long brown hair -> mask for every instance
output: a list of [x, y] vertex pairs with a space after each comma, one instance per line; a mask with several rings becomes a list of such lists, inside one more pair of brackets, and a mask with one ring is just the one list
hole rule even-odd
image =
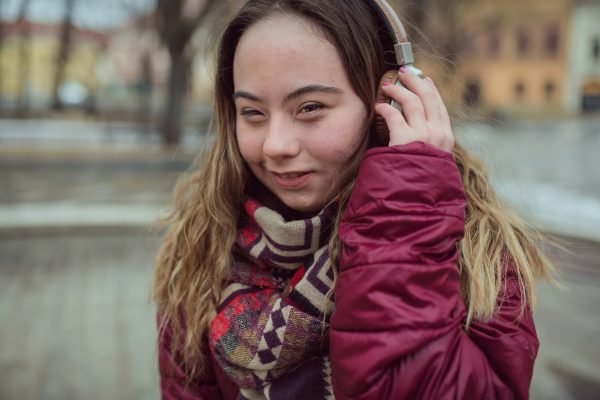
[[[216, 139], [201, 167], [185, 176], [177, 187], [168, 231], [157, 259], [152, 291], [152, 296], [162, 316], [161, 334], [166, 323], [171, 325], [173, 332], [172, 352], [182, 348], [188, 379], [201, 372], [204, 365], [201, 352], [214, 308], [221, 298], [222, 282], [226, 279], [232, 262], [231, 258], [247, 180], [251, 177], [238, 150], [235, 133], [235, 106], [233, 100], [233, 62], [237, 43], [247, 28], [261, 19], [278, 13], [299, 16], [315, 24], [335, 47], [355, 91], [365, 104], [371, 123], [373, 119], [376, 86], [386, 69], [376, 27], [363, 0], [326, 1], [322, 0], [251, 0], [237, 12], [223, 33], [218, 52], [214, 116]], [[524, 298], [532, 307], [536, 305], [535, 278], [548, 276], [554, 269], [543, 250], [541, 237], [518, 218], [499, 200], [490, 185], [484, 165], [456, 143], [453, 153], [462, 177], [468, 201], [465, 237], [459, 244], [460, 254], [459, 266], [462, 278], [461, 294], [468, 308], [468, 317], [484, 320], [493, 316], [501, 282], [502, 257], [510, 257], [514, 260]], [[333, 261], [342, 249], [337, 234], [337, 228], [354, 183], [353, 179], [341, 189], [341, 203], [330, 245], [330, 255]], [[372, 132], [367, 132], [364, 139], [375, 145]], [[354, 163], [361, 161], [355, 156]]]

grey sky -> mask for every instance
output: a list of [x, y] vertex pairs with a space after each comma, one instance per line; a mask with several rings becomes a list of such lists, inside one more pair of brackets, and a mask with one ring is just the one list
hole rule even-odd
[[[100, 30], [115, 27], [123, 24], [134, 15], [146, 12], [155, 7], [156, 0], [75, 0], [74, 15], [74, 24], [81, 28]], [[28, 19], [36, 22], [47, 23], [60, 23], [64, 16], [66, 0], [30, 0]], [[0, 18], [5, 21], [13, 21], [17, 17], [22, 0], [0, 0]]]

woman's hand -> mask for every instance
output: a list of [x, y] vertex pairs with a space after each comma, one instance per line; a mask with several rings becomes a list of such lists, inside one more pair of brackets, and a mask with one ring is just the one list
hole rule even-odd
[[446, 151], [451, 152], [454, 145], [454, 138], [452, 134], [450, 121], [447, 110], [437, 89], [430, 78], [423, 80], [402, 66], [398, 74], [400, 81], [405, 87], [388, 84], [383, 86], [383, 94], [402, 105], [403, 113], [386, 103], [376, 104], [375, 111], [385, 119], [390, 132], [390, 146], [406, 144], [416, 141], [421, 141], [435, 146]]

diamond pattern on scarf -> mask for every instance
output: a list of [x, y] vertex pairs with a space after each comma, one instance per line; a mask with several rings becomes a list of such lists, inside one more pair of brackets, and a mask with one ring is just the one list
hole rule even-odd
[[[328, 319], [335, 307], [332, 301], [325, 298], [332, 283], [333, 273], [328, 253], [327, 245], [331, 230], [331, 224], [337, 208], [337, 203], [332, 203], [318, 215], [308, 220], [286, 222], [278, 213], [250, 199], [245, 206], [250, 220], [239, 228], [235, 261], [228, 286], [224, 289], [223, 302], [217, 307], [217, 314], [211, 323], [209, 341], [215, 360], [233, 381], [240, 387], [242, 396], [253, 399], [264, 398], [280, 399], [295, 398], [301, 393], [293, 394], [277, 383], [288, 375], [294, 376], [301, 368], [311, 379], [311, 385], [317, 385], [313, 391], [320, 394], [314, 399], [324, 399], [330, 397], [330, 365], [324, 358], [328, 353]], [[316, 356], [321, 362], [311, 362]], [[314, 367], [319, 370], [309, 373]]]
[[269, 348], [273, 348], [281, 345], [282, 344], [280, 340], [277, 335], [276, 331], [273, 330], [273, 331], [266, 332], [264, 336], [266, 341]]

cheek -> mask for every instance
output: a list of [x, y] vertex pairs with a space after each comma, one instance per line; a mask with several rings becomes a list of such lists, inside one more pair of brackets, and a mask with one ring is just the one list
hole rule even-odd
[[263, 146], [261, 141], [257, 139], [257, 137], [249, 134], [245, 132], [238, 130], [236, 134], [237, 141], [238, 147], [242, 157], [247, 163], [251, 163], [260, 162], [262, 153], [262, 148]]
[[344, 166], [350, 160], [352, 156], [356, 154], [356, 151], [360, 144], [360, 137], [356, 140], [343, 140], [349, 138], [341, 138], [337, 140], [337, 135], [332, 135], [329, 140], [324, 141], [320, 143], [315, 143], [312, 154], [315, 158], [321, 161], [322, 165], [331, 172], [335, 172]]
[[343, 164], [354, 154], [362, 143], [366, 133], [366, 127], [365, 118], [355, 118], [347, 119], [343, 122], [339, 122], [330, 128], [327, 135], [322, 135], [316, 143], [314, 149], [320, 154], [320, 158], [327, 160], [332, 164]]

